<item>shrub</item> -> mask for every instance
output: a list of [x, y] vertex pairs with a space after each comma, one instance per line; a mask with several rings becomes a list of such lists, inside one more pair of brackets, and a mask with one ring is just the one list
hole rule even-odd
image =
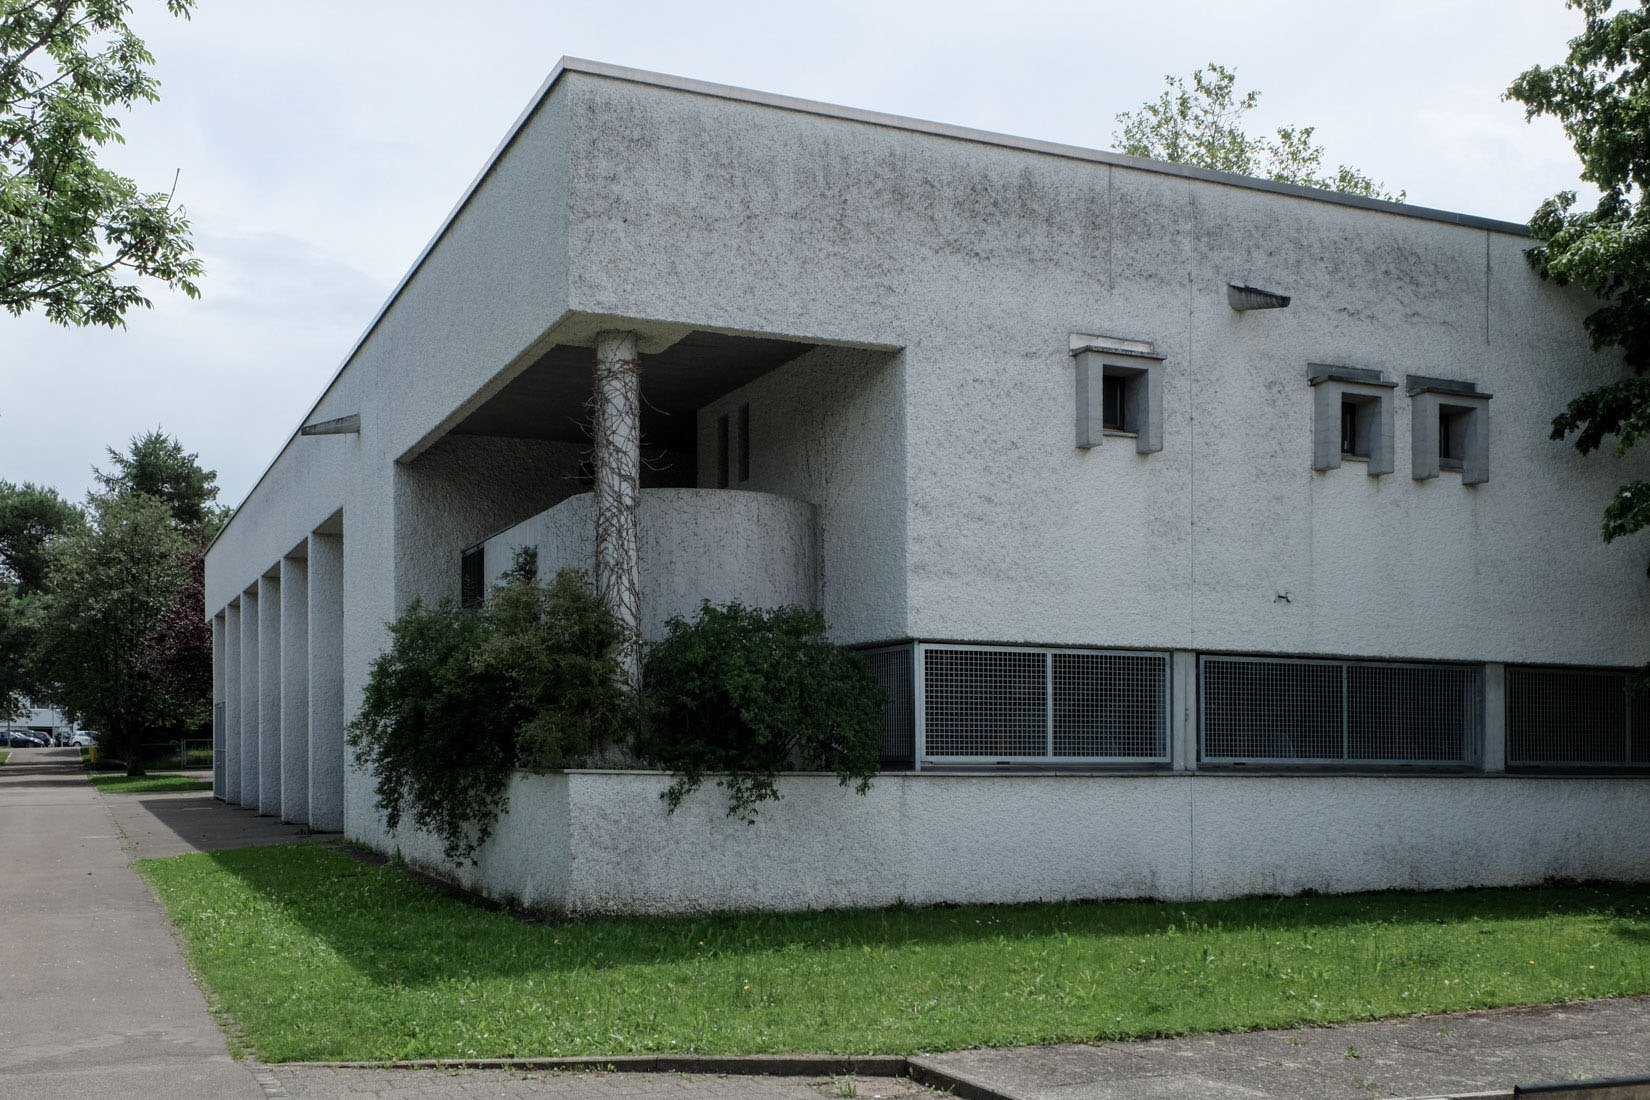
[[523, 568], [481, 608], [466, 611], [448, 598], [430, 606], [418, 601], [390, 626], [391, 646], [372, 665], [360, 712], [350, 725], [349, 740], [359, 763], [375, 773], [377, 804], [393, 830], [407, 813], [415, 825], [439, 835], [448, 860], [474, 859], [474, 851], [490, 837], [513, 767], [574, 767], [630, 736], [633, 708], [620, 684], [616, 653], [620, 630], [592, 593], [583, 573], [565, 569], [543, 587]]
[[663, 796], [672, 811], [711, 773], [723, 773], [717, 783], [728, 791], [728, 814], [752, 822], [759, 802], [778, 798], [777, 775], [788, 769], [832, 771], [863, 795], [879, 764], [880, 712], [886, 696], [861, 655], [827, 641], [825, 623], [819, 612], [795, 606], [765, 612], [733, 603], [719, 607], [704, 603], [692, 622], [673, 617], [664, 640], [647, 656], [644, 680], [650, 700], [650, 727], [642, 743], [643, 757], [678, 776]]

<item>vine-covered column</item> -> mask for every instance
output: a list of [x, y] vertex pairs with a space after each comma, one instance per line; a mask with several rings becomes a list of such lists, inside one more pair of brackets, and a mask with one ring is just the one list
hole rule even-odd
[[594, 397], [594, 468], [596, 528], [596, 587], [603, 601], [619, 621], [627, 636], [622, 656], [625, 672], [633, 688], [640, 688], [641, 624], [639, 581], [640, 427], [640, 363], [635, 332], [611, 331], [597, 334]]

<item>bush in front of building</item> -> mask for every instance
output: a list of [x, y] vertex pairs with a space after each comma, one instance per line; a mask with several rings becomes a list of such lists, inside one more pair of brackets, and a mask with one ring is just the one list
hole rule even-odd
[[644, 678], [649, 701], [649, 723], [640, 745], [643, 758], [677, 775], [663, 796], [672, 811], [712, 773], [728, 795], [728, 815], [752, 822], [760, 802], [778, 798], [777, 777], [786, 770], [829, 771], [864, 794], [879, 764], [881, 710], [887, 697], [860, 654], [829, 642], [821, 613], [797, 606], [769, 610], [705, 603], [692, 621], [672, 618], [665, 637], [647, 656]]

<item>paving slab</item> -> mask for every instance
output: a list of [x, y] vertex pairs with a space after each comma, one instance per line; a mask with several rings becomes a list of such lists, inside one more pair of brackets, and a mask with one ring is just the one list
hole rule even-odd
[[1328, 1028], [1263, 1031], [1134, 1042], [952, 1052], [931, 1056], [928, 1061], [1025, 1100], [1164, 1100], [1195, 1097], [1263, 1100], [1370, 1100], [1374, 1097], [1446, 1096], [1490, 1091], [1509, 1096], [1514, 1085], [1650, 1074], [1650, 996], [1571, 1004], [1416, 1017]]
[[265, 1094], [247, 1066], [235, 1061], [192, 980], [167, 917], [147, 885], [129, 866], [118, 827], [103, 799], [82, 775], [77, 748], [15, 749], [0, 770], [0, 952], [0, 1096], [48, 1100], [82, 1100], [89, 1096], [149, 1096], [191, 1100], [263, 1100]]
[[907, 1079], [872, 1077], [847, 1078], [754, 1076], [678, 1073], [577, 1072], [564, 1074], [502, 1070], [377, 1069], [264, 1066], [259, 1069], [289, 1100], [484, 1100], [723, 1100], [807, 1100], [852, 1095], [864, 1100], [935, 1100], [936, 1094]]

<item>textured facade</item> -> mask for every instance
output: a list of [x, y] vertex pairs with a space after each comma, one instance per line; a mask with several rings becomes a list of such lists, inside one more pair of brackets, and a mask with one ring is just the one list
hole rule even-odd
[[[706, 598], [818, 605], [841, 643], [883, 647], [896, 697], [889, 773], [864, 802], [831, 783], [791, 780], [763, 835], [833, 833], [849, 820], [873, 843], [954, 862], [922, 873], [884, 860], [861, 893], [790, 883], [769, 852], [701, 879], [646, 864], [684, 820], [663, 820], [645, 775], [522, 779], [534, 794], [511, 811], [566, 860], [535, 867], [503, 850], [475, 875], [488, 892], [581, 911], [1059, 896], [1166, 896], [1640, 876], [1647, 863], [1604, 854], [1650, 760], [1650, 708], [1639, 744], [1619, 673], [1650, 658], [1642, 546], [1600, 542], [1596, 519], [1625, 469], [1547, 440], [1547, 422], [1568, 398], [1620, 371], [1581, 332], [1589, 300], [1531, 275], [1521, 227], [576, 62], [563, 62], [385, 307], [207, 555], [207, 603], [214, 622], [219, 797], [424, 859], [426, 841], [384, 832], [367, 776], [347, 764], [341, 737], [390, 620], [410, 603], [496, 579], [516, 546], [535, 545], [546, 565], [592, 558], [588, 407], [598, 333], [633, 333], [641, 361], [643, 633]], [[1115, 862], [1011, 854], [1051, 835], [1132, 854]], [[1265, 833], [1314, 839], [1217, 849], [1264, 806]], [[1373, 852], [1380, 807], [1430, 825]], [[651, 885], [633, 888], [578, 870], [586, 854]], [[1504, 819], [1450, 859], [1449, 838]]]

